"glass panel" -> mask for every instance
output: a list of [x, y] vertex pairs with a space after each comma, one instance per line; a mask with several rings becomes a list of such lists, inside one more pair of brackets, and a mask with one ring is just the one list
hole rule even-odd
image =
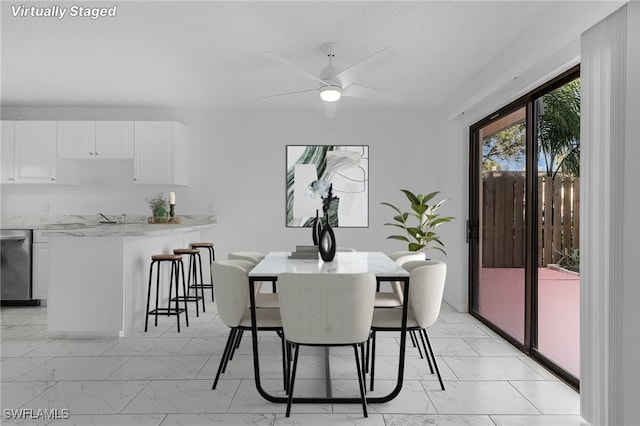
[[579, 258], [580, 148], [580, 80], [575, 80], [535, 100], [538, 152], [538, 304], [537, 321], [538, 325], [537, 350], [579, 379], [579, 290], [580, 285], [579, 270]]
[[525, 107], [492, 122], [479, 130], [479, 140], [481, 144], [482, 178], [480, 192], [480, 239], [479, 256], [480, 262], [477, 307], [480, 314], [520, 342], [524, 343], [525, 257], [525, 176], [526, 142]]

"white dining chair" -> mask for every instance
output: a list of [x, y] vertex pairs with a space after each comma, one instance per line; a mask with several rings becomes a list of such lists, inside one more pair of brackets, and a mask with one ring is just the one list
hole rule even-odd
[[[256, 297], [255, 304], [256, 302], [256, 307], [265, 308], [278, 308], [279, 305], [278, 296], [275, 290], [275, 283], [272, 283], [273, 291], [271, 292], [263, 292], [262, 289], [265, 282], [256, 282], [254, 286]], [[228, 254], [228, 260], [242, 260], [251, 263], [251, 268], [259, 263], [265, 256], [264, 254], [254, 251], [236, 251]]]
[[253, 251], [236, 251], [228, 254], [228, 260], [244, 260], [249, 261], [254, 263], [254, 265], [260, 262], [265, 256], [264, 254], [259, 252]]
[[[446, 275], [446, 263], [432, 260], [423, 260], [419, 261], [411, 261], [404, 263], [403, 268], [410, 272], [409, 285], [409, 309], [407, 317], [407, 331], [415, 331], [419, 333], [421, 342], [430, 367], [432, 362], [442, 389], [445, 389], [428, 334], [427, 330], [437, 319], [440, 311]], [[381, 331], [401, 331], [402, 309], [383, 309], [375, 308], [371, 327], [372, 335], [371, 366], [370, 370], [371, 378], [371, 391], [374, 385], [376, 334]]]
[[[383, 307], [392, 308], [402, 307], [403, 301], [403, 294], [402, 283], [398, 281], [389, 282], [392, 292], [378, 292], [376, 295], [376, 300], [375, 307], [385, 308]], [[420, 260], [425, 260], [425, 252], [398, 251], [387, 255], [400, 266], [409, 261]]]
[[336, 250], [336, 252], [357, 252], [357, 250], [353, 248], [349, 247], [337, 247]]
[[364, 372], [361, 366], [358, 351], [368, 339], [373, 311], [376, 287], [376, 279], [373, 273], [352, 274], [334, 273], [329, 274], [325, 273], [309, 274], [283, 273], [278, 278], [280, 298], [280, 308], [285, 339], [294, 349], [293, 364], [290, 376], [288, 400], [286, 416], [290, 416], [299, 351], [300, 346], [352, 346], [354, 350], [361, 399], [364, 416], [368, 417], [365, 392]]
[[[219, 316], [230, 329], [229, 334], [212, 388], [215, 389], [221, 374], [225, 372], [226, 368], [241, 340], [243, 331], [251, 329], [251, 320], [249, 306], [249, 282], [248, 273], [251, 264], [243, 260], [227, 260], [225, 261], [214, 261], [212, 265], [214, 277], [216, 281], [215, 292], [215, 301]], [[257, 327], [259, 331], [272, 331], [279, 332], [282, 336], [282, 325], [279, 309], [256, 309]], [[288, 384], [286, 375], [287, 367], [287, 357], [285, 353], [285, 347], [284, 340], [282, 340], [283, 356], [283, 373], [285, 390]]]
[[[393, 281], [388, 283], [392, 291], [379, 291], [376, 293], [375, 308], [401, 308], [403, 304], [403, 284], [399, 281]], [[410, 261], [421, 260], [425, 260], [425, 252], [407, 251], [397, 251], [387, 255], [399, 265], [401, 266]], [[412, 330], [409, 334], [414, 347], [417, 347], [421, 358], [423, 358], [422, 351], [417, 341], [417, 337]], [[369, 373], [370, 346], [368, 342], [367, 347], [367, 353], [365, 371]]]

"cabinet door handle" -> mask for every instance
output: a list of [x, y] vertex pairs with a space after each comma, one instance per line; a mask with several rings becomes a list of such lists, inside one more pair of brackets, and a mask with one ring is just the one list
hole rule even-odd
[[51, 180], [51, 181], [55, 181], [56, 179], [52, 177]]
[[12, 178], [8, 178], [9, 181], [14, 181], [14, 178], [10, 177]]
[[89, 155], [92, 156], [95, 154], [93, 152], [89, 152]]
[[100, 154], [97, 152], [95, 152], [95, 155], [97, 156]]

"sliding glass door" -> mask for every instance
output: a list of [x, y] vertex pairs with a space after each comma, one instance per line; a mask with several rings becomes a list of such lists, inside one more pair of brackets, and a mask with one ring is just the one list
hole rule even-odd
[[479, 216], [479, 277], [476, 309], [478, 313], [505, 332], [520, 344], [524, 344], [524, 316], [525, 266], [524, 262], [525, 238], [524, 230], [525, 204], [525, 187], [526, 131], [525, 116], [526, 108], [521, 107], [502, 115], [477, 130], [480, 153], [478, 160], [480, 177], [477, 188], [480, 203]]
[[576, 68], [472, 126], [470, 134], [470, 213], [469, 217], [470, 291], [470, 312], [523, 351], [532, 355], [576, 387], [579, 383], [579, 161], [580, 98], [579, 72]]
[[580, 86], [579, 79], [574, 79], [535, 99], [533, 103], [536, 122], [536, 138], [538, 154], [537, 187], [537, 252], [536, 311], [537, 327], [533, 349], [575, 377], [579, 379], [579, 289], [580, 285], [579, 268], [579, 234], [580, 176]]

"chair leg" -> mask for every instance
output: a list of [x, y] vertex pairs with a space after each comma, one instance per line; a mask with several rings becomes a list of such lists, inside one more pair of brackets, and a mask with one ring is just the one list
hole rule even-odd
[[[185, 318], [186, 326], [189, 327], [188, 309], [187, 302], [188, 288], [184, 279], [184, 265], [181, 260], [177, 261], [178, 270], [181, 266], [183, 274], [182, 284], [184, 299], [183, 297], [184, 304]], [[177, 271], [176, 272], [176, 298], [178, 298], [178, 285], [179, 279]]]
[[223, 366], [225, 366], [227, 357], [233, 340], [234, 331], [235, 330], [231, 329], [224, 349], [217, 373], [215, 379], [213, 383], [212, 390], [216, 388], [219, 378], [222, 372]]
[[293, 397], [294, 385], [298, 359], [299, 347], [298, 345], [293, 344], [294, 351], [295, 351], [293, 359], [293, 365], [291, 374], [291, 378], [289, 388], [289, 393], [288, 397], [286, 413], [286, 417], [290, 417], [291, 406]]
[[427, 350], [427, 346], [423, 335], [422, 330], [420, 330], [419, 333], [422, 344], [428, 363], [431, 375], [432, 374], [434, 374], [434, 370], [432, 365], [431, 358]]
[[[365, 358], [365, 345], [363, 344], [361, 344], [357, 346], [361, 347], [360, 348], [360, 353], [361, 361], [360, 361], [362, 369], [362, 376], [366, 383], [366, 371], [365, 373], [364, 367], [366, 363]], [[366, 385], [365, 387], [365, 394], [366, 392]]]
[[286, 365], [286, 369], [285, 373], [286, 377], [286, 393], [284, 394], [288, 395], [290, 391], [291, 371], [291, 363], [292, 359], [291, 355], [292, 351], [292, 345], [284, 339], [285, 341], [285, 347]]
[[[179, 277], [177, 269], [178, 268], [176, 260], [171, 262], [170, 282], [174, 282], [172, 281], [175, 280], [175, 290], [176, 294], [175, 299], [175, 312], [177, 323], [177, 332], [180, 333], [180, 325], [179, 302], [179, 281], [178, 277]], [[171, 284], [170, 286], [169, 299], [168, 303], [168, 307], [170, 308], [171, 302]], [[170, 312], [170, 309], [167, 310]], [[186, 301], [185, 306], [186, 308]]]
[[415, 335], [415, 330], [409, 330], [409, 333], [413, 342], [414, 347], [417, 347], [421, 359], [425, 358], [424, 357], [421, 348], [420, 343]]
[[[153, 262], [152, 262], [150, 267], [149, 276], [148, 291], [146, 307], [145, 329], [145, 333], [147, 332], [148, 326], [148, 318], [149, 314], [150, 302], [151, 290], [152, 280]], [[157, 319], [157, 314], [156, 317]]]
[[360, 393], [364, 417], [368, 417], [366, 398], [365, 394], [366, 392], [364, 381], [364, 374], [361, 368], [357, 346], [360, 346], [362, 353], [363, 351], [362, 343], [357, 345], [355, 344], [353, 345], [355, 357], [358, 376]]
[[[200, 282], [200, 288], [202, 300], [202, 307], [204, 313], [206, 308], [205, 309], [204, 287], [204, 283], [203, 279], [202, 266], [201, 257], [200, 253], [197, 253], [196, 255], [198, 259], [198, 268], [195, 267], [195, 264], [196, 260], [194, 256], [194, 277], [197, 270], [199, 270]], [[197, 283], [196, 286], [195, 291], [196, 295], [196, 299], [198, 292], [197, 291]], [[197, 300], [196, 300], [196, 304], [197, 304]]]
[[[156, 265], [156, 289], [155, 308], [156, 312], [157, 312], [158, 312], [159, 303], [159, 299], [160, 279], [161, 266], [158, 262]], [[157, 328], [158, 322], [158, 317], [157, 313], [156, 313], [155, 318], [155, 322], [154, 324]], [[171, 288], [169, 292], [169, 298], [171, 294]], [[171, 282], [170, 285], [171, 287]]]
[[376, 339], [376, 331], [372, 331], [371, 337], [372, 341], [371, 358], [371, 362], [370, 375], [371, 373], [370, 382], [370, 391], [374, 391], [374, 385], [375, 365], [375, 361]]
[[209, 263], [210, 274], [211, 292], [212, 302], [214, 302], [215, 301], [214, 296], [214, 288], [213, 279], [212, 264], [215, 260], [214, 248], [210, 247], [208, 248], [210, 262]]
[[289, 392], [288, 391], [287, 363], [288, 359], [288, 358], [285, 339], [284, 340], [284, 336], [281, 335], [282, 358], [283, 376], [283, 382], [285, 393]]
[[413, 332], [409, 331], [409, 335], [411, 339], [413, 346], [413, 347], [417, 347], [415, 337]]
[[[182, 277], [183, 285], [183, 287], [185, 282], [186, 284], [185, 275], [185, 271], [184, 264], [182, 260], [181, 260], [176, 261], [176, 262], [178, 266], [178, 270]], [[185, 298], [184, 297], [185, 305], [185, 310], [187, 307], [187, 298], [189, 295], [189, 287], [186, 287], [187, 293], [184, 294]], [[195, 305], [196, 309], [196, 317], [199, 317], [199, 311], [198, 307], [197, 300]]]
[[437, 375], [439, 381], [441, 386], [441, 388], [444, 392], [445, 388], [437, 363], [435, 356], [435, 354], [432, 348], [426, 329], [423, 329], [422, 332], [423, 333], [433, 360], [433, 362]]
[[371, 336], [370, 334], [369, 338], [366, 343], [366, 352], [365, 359], [366, 361], [364, 366], [364, 370], [365, 374], [368, 373], [369, 373], [369, 368], [370, 350]]
[[230, 344], [229, 349], [225, 358], [224, 359], [224, 364], [222, 368], [222, 373], [225, 373], [228, 363], [232, 358], [233, 353], [233, 349], [235, 342], [236, 337], [237, 339], [238, 330], [236, 329], [232, 329], [230, 337], [231, 341]]
[[233, 346], [232, 347], [229, 359], [231, 359], [232, 360], [234, 355], [237, 348], [239, 348], [240, 344], [243, 334], [243, 330], [239, 329], [241, 330], [237, 330]]

